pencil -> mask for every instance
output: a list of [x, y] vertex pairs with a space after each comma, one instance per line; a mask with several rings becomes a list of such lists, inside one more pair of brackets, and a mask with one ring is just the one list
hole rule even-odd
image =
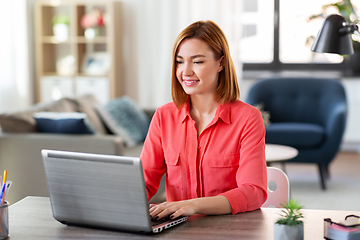
[[7, 180], [7, 170], [4, 170], [3, 184], [4, 183], [5, 184]]

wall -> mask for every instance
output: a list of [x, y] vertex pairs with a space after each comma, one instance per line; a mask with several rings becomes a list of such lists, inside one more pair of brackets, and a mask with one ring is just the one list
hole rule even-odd
[[32, 101], [34, 104], [36, 95], [35, 90], [35, 85], [36, 73], [35, 68], [36, 70], [35, 59], [35, 43], [34, 38], [35, 40], [34, 15], [34, 7], [36, 0], [27, 0], [27, 10], [28, 14], [27, 19], [28, 39], [28, 52], [29, 64], [30, 84], [28, 84], [33, 86], [32, 90], [31, 88], [32, 94]]
[[360, 77], [346, 78], [342, 79], [342, 83], [343, 83], [346, 91], [348, 103], [348, 114], [347, 125], [343, 142], [344, 142], [343, 146], [342, 146], [344, 150], [356, 151], [360, 153], [360, 128], [359, 124], [360, 114]]

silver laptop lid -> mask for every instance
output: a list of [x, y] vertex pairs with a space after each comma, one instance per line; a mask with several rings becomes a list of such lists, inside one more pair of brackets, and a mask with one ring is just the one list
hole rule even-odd
[[70, 225], [81, 225], [130, 231], [147, 232], [152, 232], [150, 220], [146, 191], [145, 187], [141, 162], [140, 158], [83, 153], [70, 152], [50, 150], [42, 150], [42, 154], [54, 218], [60, 222]]

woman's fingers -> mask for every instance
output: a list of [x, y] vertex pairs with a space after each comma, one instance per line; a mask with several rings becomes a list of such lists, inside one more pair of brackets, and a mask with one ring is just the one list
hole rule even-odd
[[152, 207], [150, 210], [150, 214], [154, 220], [157, 216], [158, 218], [155, 220], [160, 219], [169, 216], [169, 217], [176, 218], [180, 216], [190, 216], [194, 214], [195, 214], [194, 206], [193, 201], [189, 200], [184, 200], [186, 201], [172, 202], [165, 202]]
[[160, 219], [164, 217], [165, 217], [170, 214], [167, 206], [167, 202], [166, 202], [152, 206], [149, 210], [151, 216], [154, 220], [157, 216], [159, 220]]

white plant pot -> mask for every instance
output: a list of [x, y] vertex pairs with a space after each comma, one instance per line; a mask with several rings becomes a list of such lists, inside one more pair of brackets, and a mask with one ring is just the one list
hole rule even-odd
[[89, 28], [85, 29], [85, 33], [84, 31], [85, 38], [90, 39], [92, 39], [100, 35], [100, 28], [96, 27], [94, 28]]
[[303, 224], [296, 226], [289, 226], [275, 223], [274, 226], [274, 240], [303, 240], [304, 232], [303, 228]]
[[68, 38], [69, 34], [69, 30], [68, 25], [64, 24], [55, 24], [53, 27], [54, 34], [55, 38], [59, 41], [66, 41]]

